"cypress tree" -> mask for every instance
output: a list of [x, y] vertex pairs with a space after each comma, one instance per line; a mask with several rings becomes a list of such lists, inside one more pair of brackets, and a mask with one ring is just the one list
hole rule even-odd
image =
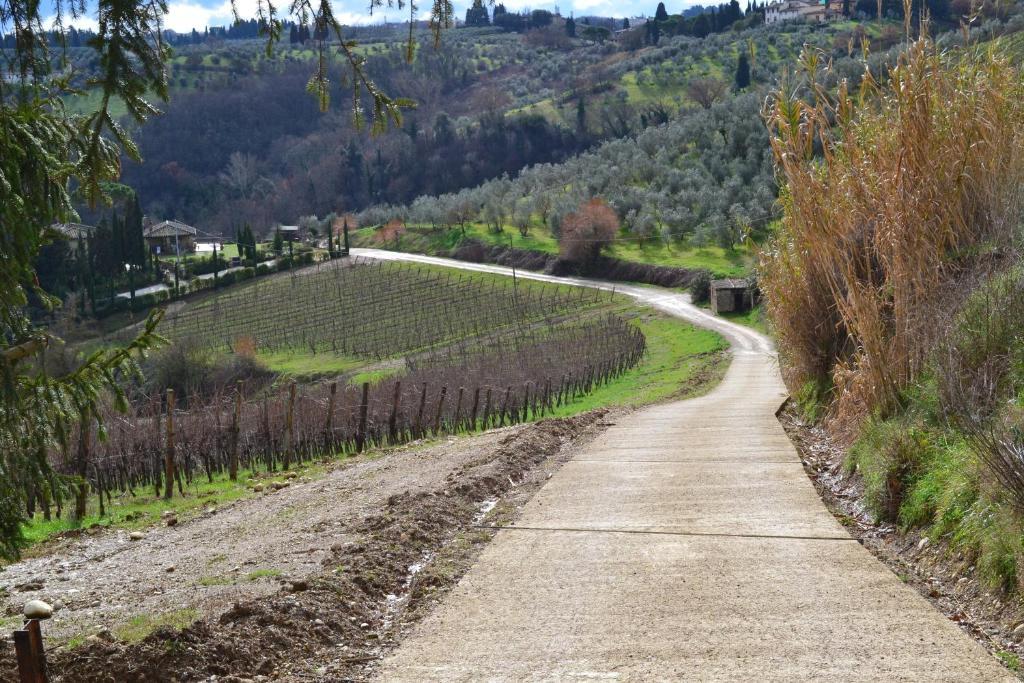
[[749, 61], [746, 52], [741, 52], [739, 56], [735, 77], [735, 82], [737, 90], [742, 90], [748, 87], [751, 82], [751, 77]]

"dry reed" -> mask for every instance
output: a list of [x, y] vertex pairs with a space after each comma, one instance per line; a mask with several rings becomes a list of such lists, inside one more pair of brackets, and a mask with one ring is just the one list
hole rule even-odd
[[761, 254], [761, 282], [769, 315], [779, 338], [787, 383], [797, 392], [808, 386], [829, 389], [833, 415], [856, 422], [871, 411], [887, 412], [899, 405], [902, 390], [920, 373], [942, 327], [936, 314], [940, 292], [980, 255], [1012, 246], [1021, 223], [1024, 180], [1024, 95], [1020, 71], [998, 46], [972, 47], [955, 54], [942, 52], [926, 37], [911, 43], [896, 65], [880, 80], [866, 73], [855, 93], [844, 80], [834, 95], [818, 84], [830, 67], [819, 52], [805, 52], [800, 60], [805, 84], [798, 88], [781, 90], [767, 103], [765, 112], [782, 187], [784, 218], [777, 235]]

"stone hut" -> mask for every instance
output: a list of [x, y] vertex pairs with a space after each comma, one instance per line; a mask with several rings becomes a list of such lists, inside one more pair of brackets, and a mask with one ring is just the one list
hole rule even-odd
[[716, 314], [749, 310], [753, 307], [753, 292], [749, 282], [743, 279], [721, 279], [710, 282], [710, 304], [712, 312]]
[[146, 243], [150, 250], [160, 254], [175, 254], [179, 248], [182, 253], [194, 251], [197, 234], [197, 229], [193, 227], [176, 220], [167, 220], [144, 227], [143, 234]]

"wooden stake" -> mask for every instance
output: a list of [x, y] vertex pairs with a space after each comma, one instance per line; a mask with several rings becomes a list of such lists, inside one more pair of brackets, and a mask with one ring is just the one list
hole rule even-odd
[[166, 441], [165, 460], [165, 483], [164, 498], [170, 500], [173, 496], [173, 486], [176, 473], [175, 458], [174, 419], [174, 412], [175, 398], [173, 389], [167, 389]]
[[440, 396], [434, 420], [433, 429], [434, 434], [439, 433], [440, 420], [446, 396], [447, 388], [446, 386], [441, 388]]
[[356, 434], [356, 448], [357, 452], [362, 452], [365, 444], [368, 412], [368, 397], [370, 385], [369, 382], [364, 382], [362, 388], [362, 396], [359, 411], [360, 409], [359, 421]]
[[287, 471], [290, 466], [292, 452], [294, 439], [293, 431], [294, 423], [294, 410], [296, 394], [296, 382], [292, 381], [289, 387], [289, 395], [286, 414], [285, 437], [283, 460], [283, 470]]
[[389, 441], [393, 444], [398, 443], [397, 424], [397, 419], [401, 398], [401, 382], [396, 380], [393, 393], [393, 402], [388, 424], [388, 431]]
[[240, 421], [242, 405], [242, 382], [238, 381], [236, 387], [236, 392], [231, 429], [231, 447], [229, 465], [229, 476], [231, 481], [237, 481], [238, 471], [238, 461], [240, 442]]

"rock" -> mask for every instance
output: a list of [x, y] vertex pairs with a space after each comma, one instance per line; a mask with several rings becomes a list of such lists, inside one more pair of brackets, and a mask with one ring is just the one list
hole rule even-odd
[[274, 482], [271, 487], [275, 490], [280, 490], [285, 488], [289, 486], [289, 482]]
[[112, 632], [108, 629], [103, 628], [95, 634], [95, 637], [100, 640], [110, 643], [115, 642], [116, 638]]
[[175, 512], [171, 510], [164, 510], [161, 515], [162, 519], [166, 519], [177, 516]]
[[49, 619], [53, 613], [53, 608], [48, 604], [40, 600], [30, 600], [25, 604], [23, 612], [26, 619]]
[[253, 487], [253, 491], [259, 493], [257, 492], [261, 492], [264, 490], [264, 486], [261, 484], [255, 484]]
[[15, 590], [22, 592], [26, 592], [42, 590], [46, 584], [41, 578], [34, 578], [30, 580], [15, 586]]
[[295, 479], [298, 475], [294, 472], [286, 472], [283, 476], [287, 479]]
[[132, 541], [137, 541], [141, 540], [145, 538], [145, 534], [140, 531], [134, 531], [129, 534], [129, 539]]
[[1015, 627], [1012, 632], [1014, 637], [1018, 639], [1024, 638], [1024, 621]]
[[918, 550], [923, 550], [929, 546], [931, 540], [927, 537], [923, 537], [920, 541], [918, 545]]
[[176, 569], [175, 565], [170, 565], [165, 568], [165, 572], [169, 573], [173, 573]]
[[170, 516], [165, 519], [166, 526], [171, 527], [176, 526], [178, 522], [178, 518], [175, 516]]
[[303, 580], [292, 580], [289, 586], [289, 590], [292, 592], [300, 592], [308, 590], [309, 586], [307, 581]]

